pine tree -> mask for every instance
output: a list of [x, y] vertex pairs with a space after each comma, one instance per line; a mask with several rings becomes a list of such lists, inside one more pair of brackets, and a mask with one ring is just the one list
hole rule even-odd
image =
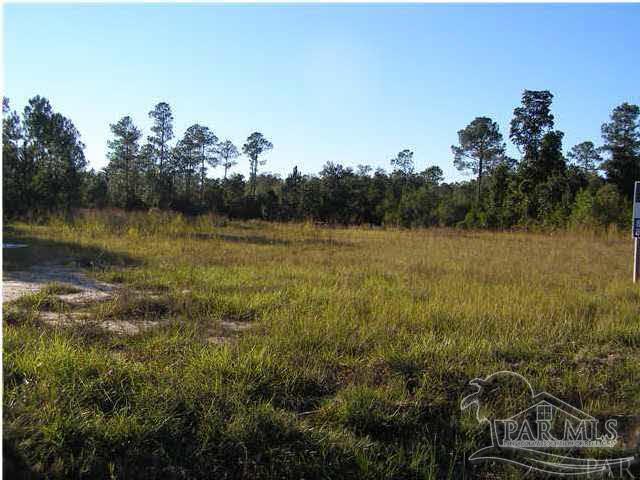
[[264, 137], [262, 133], [258, 132], [254, 132], [247, 138], [247, 142], [243, 146], [243, 153], [249, 157], [250, 163], [250, 182], [251, 188], [250, 193], [252, 197], [255, 197], [258, 165], [263, 165], [267, 162], [264, 160], [260, 161], [259, 156], [265, 152], [270, 150], [273, 148], [273, 144]]
[[603, 150], [608, 153], [608, 158], [603, 165], [608, 180], [618, 187], [621, 193], [629, 198], [633, 195], [634, 182], [640, 179], [640, 106], [624, 103], [614, 108], [609, 122], [602, 125], [602, 136], [604, 141]]
[[153, 135], [148, 137], [148, 141], [151, 147], [150, 153], [154, 168], [153, 181], [154, 196], [157, 200], [157, 205], [161, 208], [165, 208], [170, 205], [172, 196], [171, 167], [170, 157], [171, 155], [171, 148], [169, 144], [173, 137], [173, 117], [170, 106], [166, 102], [161, 102], [156, 105], [153, 110], [149, 112], [149, 117], [153, 119], [153, 124], [151, 128]]
[[140, 152], [139, 141], [141, 137], [141, 133], [129, 116], [125, 116], [116, 123], [110, 126], [115, 139], [108, 141], [108, 153], [109, 163], [105, 170], [108, 180], [110, 198], [114, 205], [130, 209], [141, 206], [142, 202], [140, 196], [142, 173], [140, 162]]

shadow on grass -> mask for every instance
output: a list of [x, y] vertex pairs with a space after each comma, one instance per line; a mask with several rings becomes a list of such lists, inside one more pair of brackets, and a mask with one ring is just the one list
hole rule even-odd
[[17, 442], [12, 439], [5, 439], [3, 441], [3, 473], [2, 478], [18, 480], [33, 480], [45, 478], [42, 475], [32, 470], [21, 456], [16, 445]]
[[188, 235], [192, 238], [200, 240], [221, 240], [227, 242], [241, 243], [257, 245], [279, 245], [284, 246], [307, 245], [319, 245], [342, 246], [353, 246], [350, 242], [332, 239], [310, 238], [291, 240], [287, 239], [270, 237], [262, 235], [239, 235], [210, 233], [197, 233]]
[[123, 267], [139, 265], [141, 262], [127, 254], [108, 250], [100, 247], [83, 245], [77, 243], [39, 238], [22, 234], [19, 230], [12, 227], [5, 227], [3, 231], [3, 243], [20, 243], [28, 245], [23, 248], [3, 249], [3, 274], [10, 275], [10, 271], [17, 271], [27, 269], [36, 265], [59, 263], [86, 269], [102, 269], [112, 266], [118, 266]]

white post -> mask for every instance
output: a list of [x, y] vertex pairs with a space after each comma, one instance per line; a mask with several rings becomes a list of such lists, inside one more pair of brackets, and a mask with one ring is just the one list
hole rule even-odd
[[640, 272], [640, 238], [634, 238], [634, 259], [633, 282], [637, 283], [639, 278]]

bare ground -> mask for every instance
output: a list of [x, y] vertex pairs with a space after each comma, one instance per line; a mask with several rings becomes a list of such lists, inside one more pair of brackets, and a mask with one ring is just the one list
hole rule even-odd
[[60, 283], [70, 285], [80, 290], [80, 293], [61, 295], [60, 298], [71, 303], [92, 303], [98, 301], [103, 301], [113, 297], [115, 286], [110, 284], [91, 279], [79, 270], [74, 268], [55, 263], [49, 263], [35, 266], [23, 271], [3, 271], [3, 303], [15, 300], [26, 294], [35, 293], [51, 283]]
[[[35, 293], [53, 283], [62, 284], [74, 287], [78, 292], [54, 295], [72, 308], [82, 309], [96, 303], [114, 299], [118, 293], [118, 286], [98, 281], [89, 277], [79, 269], [58, 263], [51, 262], [45, 264], [34, 266], [26, 270], [18, 271], [3, 271], [2, 294], [4, 303], [16, 300], [24, 295]], [[158, 321], [117, 319], [101, 321], [99, 327], [103, 329], [117, 334], [134, 335], [159, 325]], [[67, 326], [92, 322], [85, 312], [79, 311], [53, 312], [44, 311], [39, 313], [39, 318], [47, 324], [59, 326]], [[241, 332], [251, 328], [251, 324], [247, 321], [226, 319], [221, 322], [222, 332], [218, 335], [212, 335], [207, 338], [210, 343], [219, 344], [228, 342], [233, 334]], [[139, 291], [135, 293], [149, 297], [155, 296], [147, 292]]]

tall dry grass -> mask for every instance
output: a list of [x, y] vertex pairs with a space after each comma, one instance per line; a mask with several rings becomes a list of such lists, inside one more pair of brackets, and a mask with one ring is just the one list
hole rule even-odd
[[[146, 310], [162, 317], [162, 327], [131, 337], [100, 333], [94, 329], [53, 329], [33, 321], [4, 323], [5, 439], [17, 459], [32, 469], [62, 478], [111, 476], [120, 478], [489, 478], [494, 467], [466, 465], [463, 456], [488, 437], [472, 416], [458, 411], [470, 379], [504, 369], [523, 373], [538, 390], [545, 389], [597, 416], [637, 414], [640, 410], [640, 290], [630, 282], [631, 240], [617, 232], [494, 233], [449, 230], [327, 229], [308, 224], [272, 224], [261, 222], [231, 222], [215, 217], [188, 218], [159, 212], [133, 214], [88, 212], [71, 222], [54, 220], [45, 225], [14, 224], [12, 235], [54, 255], [82, 258], [102, 252], [102, 262], [86, 263], [94, 276], [121, 284], [124, 290], [154, 292], [164, 307]], [[222, 334], [221, 322], [235, 319], [251, 320], [253, 326], [222, 346], [206, 340]], [[95, 309], [95, 318], [132, 317], [140, 309], [121, 299]], [[504, 473], [519, 478], [516, 470]]]

